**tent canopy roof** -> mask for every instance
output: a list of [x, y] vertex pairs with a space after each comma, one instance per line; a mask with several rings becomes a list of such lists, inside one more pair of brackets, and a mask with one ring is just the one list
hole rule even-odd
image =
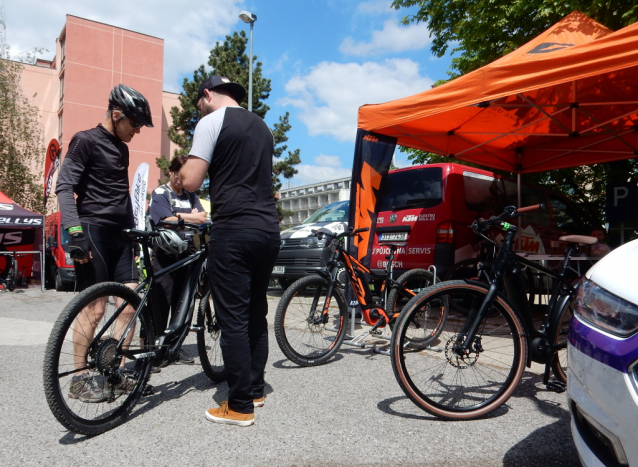
[[19, 227], [26, 228], [43, 227], [43, 215], [35, 213], [20, 206], [3, 193], [0, 191], [0, 228], [5, 227]]
[[638, 23], [613, 32], [579, 12], [573, 12], [539, 36], [511, 53], [477, 70], [438, 87], [412, 96], [381, 104], [363, 106], [359, 109], [358, 128], [398, 138], [398, 144], [510, 172], [526, 173], [634, 158], [638, 152]]

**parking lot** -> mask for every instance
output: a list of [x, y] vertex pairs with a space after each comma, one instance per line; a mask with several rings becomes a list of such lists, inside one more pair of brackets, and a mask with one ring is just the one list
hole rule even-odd
[[[65, 431], [50, 412], [42, 390], [42, 361], [47, 338], [53, 322], [73, 294], [30, 289], [0, 294], [0, 420], [0, 457], [3, 465], [17, 466], [46, 465], [124, 465], [129, 466], [222, 465], [334, 466], [341, 465], [500, 466], [580, 466], [570, 432], [566, 396], [545, 390], [538, 372], [526, 372], [520, 385], [506, 405], [486, 419], [468, 422], [442, 422], [418, 409], [403, 394], [394, 378], [388, 357], [373, 352], [370, 347], [363, 349], [345, 346], [331, 363], [313, 368], [299, 368], [287, 361], [277, 346], [271, 327], [270, 354], [266, 370], [267, 391], [266, 406], [255, 410], [256, 425], [246, 428], [213, 424], [204, 419], [204, 411], [226, 399], [227, 387], [225, 383], [213, 385], [202, 372], [197, 359], [194, 365], [174, 365], [151, 377], [156, 394], [142, 399], [127, 423], [98, 437], [88, 438]], [[269, 292], [271, 326], [281, 290], [274, 289]], [[194, 335], [184, 346], [188, 354], [196, 355]]]

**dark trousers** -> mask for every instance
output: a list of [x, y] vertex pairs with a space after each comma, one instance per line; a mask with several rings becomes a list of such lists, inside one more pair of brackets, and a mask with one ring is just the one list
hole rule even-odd
[[215, 311], [221, 330], [220, 344], [227, 374], [227, 381], [229, 388], [229, 407], [233, 410], [242, 413], [254, 413], [253, 399], [262, 397], [264, 393], [264, 371], [268, 355], [268, 332], [266, 315], [268, 311], [267, 292], [273, 267], [278, 255], [280, 243], [280, 233], [269, 233], [255, 229], [233, 230], [216, 229], [212, 232], [210, 240], [210, 252], [207, 268]]
[[[167, 327], [169, 315], [169, 309], [175, 312], [178, 306], [183, 288], [191, 265], [178, 269], [155, 279], [156, 283], [154, 287], [157, 299], [158, 311], [161, 318], [160, 322], [156, 323], [156, 328], [157, 337], [161, 335]], [[195, 252], [194, 247], [191, 247], [185, 252], [180, 255], [168, 254], [158, 247], [154, 247], [152, 255], [152, 268], [155, 273], [171, 265]]]

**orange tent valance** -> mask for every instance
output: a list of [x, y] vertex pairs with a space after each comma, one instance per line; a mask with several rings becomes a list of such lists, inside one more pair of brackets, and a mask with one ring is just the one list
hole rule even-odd
[[358, 128], [398, 138], [398, 144], [510, 172], [526, 173], [633, 158], [638, 150], [638, 23], [613, 32], [579, 12], [574, 12], [533, 40], [507, 55], [477, 70], [436, 88], [412, 96], [381, 104], [363, 106], [359, 109]]

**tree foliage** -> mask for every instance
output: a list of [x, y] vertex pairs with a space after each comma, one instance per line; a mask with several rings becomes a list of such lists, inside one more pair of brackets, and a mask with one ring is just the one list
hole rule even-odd
[[[231, 81], [239, 83], [247, 90], [249, 89], [249, 57], [246, 53], [247, 38], [244, 31], [238, 32], [234, 31], [233, 35], [228, 35], [223, 43], [217, 43], [210, 53], [208, 64], [213, 70], [208, 71], [204, 64], [195, 70], [192, 79], [183, 79], [183, 91], [179, 97], [181, 108], [173, 107], [170, 112], [174, 123], [169, 129], [168, 134], [170, 139], [180, 147], [174, 155], [188, 154], [191, 146], [194, 130], [199, 119], [197, 108], [197, 96], [200, 84], [211, 75], [215, 75], [228, 77]], [[292, 151], [287, 151], [288, 147], [284, 143], [288, 140], [287, 133], [291, 128], [289, 121], [289, 112], [285, 113], [274, 126], [272, 130], [275, 142], [275, 149], [274, 154], [276, 158], [273, 169], [273, 194], [282, 187], [280, 177], [288, 179], [293, 177], [298, 171], [293, 167], [301, 162], [299, 149]], [[262, 76], [262, 63], [257, 60], [257, 56], [253, 56], [253, 96], [252, 111], [264, 119], [269, 109], [265, 102], [271, 93], [271, 80]], [[279, 206], [280, 216], [287, 214]], [[247, 98], [240, 105], [247, 107]], [[158, 160], [158, 166], [162, 167], [165, 163]]]
[[6, 29], [4, 20], [0, 17], [0, 191], [27, 209], [43, 213], [43, 185], [37, 182], [41, 171], [46, 148], [43, 141], [43, 130], [39, 122], [39, 111], [23, 93], [20, 84], [21, 75], [24, 64], [10, 59], [10, 48], [6, 41]]
[[441, 58], [452, 44], [456, 44], [451, 52], [461, 54], [452, 60], [450, 73], [452, 77], [462, 75], [479, 68], [518, 48], [541, 33], [573, 11], [580, 11], [612, 30], [616, 30], [633, 23], [638, 19], [638, 4], [633, 0], [566, 0], [559, 2], [552, 0], [454, 0], [393, 0], [392, 5], [395, 9], [418, 7], [418, 12], [403, 18], [402, 23], [423, 22], [427, 24], [433, 38], [432, 53]]
[[[423, 22], [427, 24], [433, 38], [432, 53], [441, 58], [452, 45], [453, 58], [448, 73], [451, 79], [475, 70], [505, 55], [531, 40], [573, 11], [580, 11], [613, 31], [638, 21], [638, 5], [632, 0], [567, 0], [560, 2], [549, 0], [455, 0], [393, 0], [392, 6], [396, 9], [417, 7], [417, 13], [403, 17], [403, 24]], [[634, 160], [625, 160], [612, 163], [578, 167], [523, 175], [523, 180], [543, 184], [565, 194], [581, 207], [592, 223], [601, 226], [604, 222], [606, 184], [617, 182], [638, 182], [638, 163]], [[408, 148], [401, 148], [413, 163], [449, 162], [448, 158]]]

